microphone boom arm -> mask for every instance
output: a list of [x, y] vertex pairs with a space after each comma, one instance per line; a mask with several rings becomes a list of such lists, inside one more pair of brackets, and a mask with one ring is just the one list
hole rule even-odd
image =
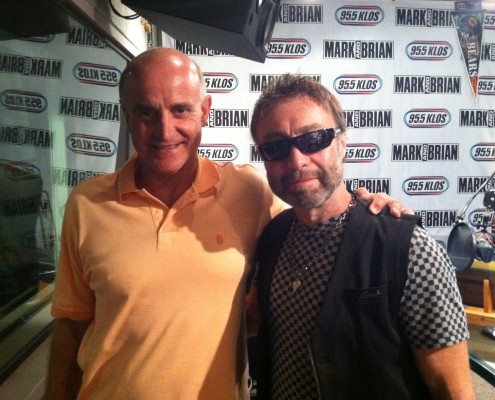
[[466, 212], [469, 206], [479, 193], [488, 183], [494, 176], [495, 178], [495, 171], [494, 171], [491, 176], [487, 178], [487, 179], [478, 189], [474, 194], [468, 201], [457, 218], [458, 222], [463, 220]]

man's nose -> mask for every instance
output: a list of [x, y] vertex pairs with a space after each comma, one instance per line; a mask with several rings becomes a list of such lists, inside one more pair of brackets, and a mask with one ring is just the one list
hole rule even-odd
[[166, 113], [162, 113], [158, 119], [156, 124], [155, 131], [155, 135], [166, 139], [167, 138], [172, 134], [173, 130], [171, 120], [172, 122], [172, 118]]
[[289, 154], [287, 158], [287, 166], [292, 169], [296, 170], [304, 166], [308, 165], [309, 159], [308, 155], [300, 151], [297, 147], [293, 145], [290, 149]]

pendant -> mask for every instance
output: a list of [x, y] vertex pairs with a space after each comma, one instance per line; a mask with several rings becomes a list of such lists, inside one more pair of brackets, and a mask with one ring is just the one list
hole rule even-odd
[[298, 289], [302, 282], [299, 278], [297, 278], [293, 281], [292, 285], [293, 291], [293, 293], [295, 293], [297, 289]]

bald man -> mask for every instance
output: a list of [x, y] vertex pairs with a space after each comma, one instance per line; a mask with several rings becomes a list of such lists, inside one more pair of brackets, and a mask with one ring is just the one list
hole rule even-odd
[[[55, 324], [45, 399], [137, 400], [190, 399], [219, 400], [248, 398], [245, 347], [244, 307], [246, 280], [257, 240], [263, 228], [284, 206], [252, 166], [213, 162], [197, 156], [202, 127], [206, 125], [211, 105], [199, 67], [184, 54], [172, 49], [158, 48], [141, 54], [131, 62], [123, 73], [120, 84], [121, 103], [136, 153], [119, 171], [82, 182], [72, 192], [66, 205], [62, 234], [62, 245], [52, 307]], [[386, 204], [393, 209], [402, 206], [384, 196], [376, 196], [374, 202], [378, 210]]]

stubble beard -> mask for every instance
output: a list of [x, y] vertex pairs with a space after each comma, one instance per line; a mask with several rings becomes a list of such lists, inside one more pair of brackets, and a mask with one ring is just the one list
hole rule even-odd
[[[267, 177], [274, 193], [288, 204], [295, 208], [306, 209], [313, 209], [321, 207], [333, 194], [337, 188], [341, 183], [343, 179], [343, 172], [342, 163], [337, 163], [328, 170], [312, 170], [296, 171], [283, 176], [279, 183]], [[302, 188], [291, 189], [288, 182], [308, 177], [312, 177], [318, 180], [320, 184], [317, 188], [313, 189]]]

